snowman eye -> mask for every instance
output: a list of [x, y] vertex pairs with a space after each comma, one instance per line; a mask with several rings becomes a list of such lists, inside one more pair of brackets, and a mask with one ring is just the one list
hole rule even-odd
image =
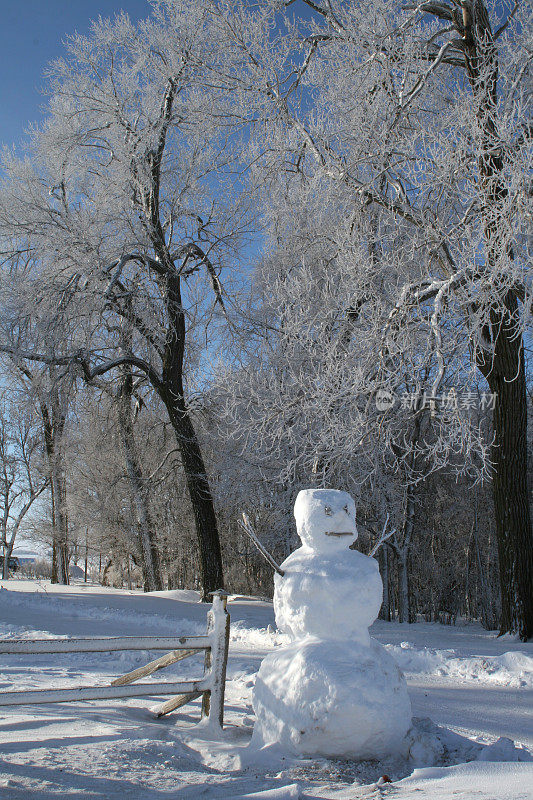
[[348, 514], [349, 514], [349, 510], [347, 505], [346, 504], [343, 508], [344, 511]]
[[325, 505], [325, 509], [324, 509], [326, 517], [327, 516], [331, 516], [332, 514], [332, 510], [330, 507], [326, 506]]

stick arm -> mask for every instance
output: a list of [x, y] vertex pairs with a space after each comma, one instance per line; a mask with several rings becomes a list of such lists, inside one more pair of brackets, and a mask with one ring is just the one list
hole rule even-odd
[[266, 549], [259, 540], [252, 527], [249, 519], [246, 513], [242, 512], [242, 520], [238, 521], [240, 526], [245, 532], [265, 558], [273, 569], [282, 577], [286, 574], [285, 573]]

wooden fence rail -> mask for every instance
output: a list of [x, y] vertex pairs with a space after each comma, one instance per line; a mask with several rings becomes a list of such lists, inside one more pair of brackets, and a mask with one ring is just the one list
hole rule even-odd
[[[226, 608], [227, 597], [223, 591], [213, 592], [213, 603], [208, 615], [207, 632], [206, 636], [154, 637], [120, 637], [43, 640], [0, 640], [0, 654], [32, 654], [82, 652], [115, 652], [129, 650], [172, 650], [169, 653], [117, 678], [108, 686], [93, 686], [0, 692], [0, 706], [6, 706], [146, 696], [175, 695], [154, 709], [157, 716], [162, 716], [203, 695], [202, 716], [208, 716], [218, 725], [223, 726], [224, 697], [230, 626], [230, 618]], [[189, 681], [133, 684], [137, 680], [205, 650], [204, 675], [201, 679]]]
[[78, 652], [106, 652], [134, 650], [187, 650], [192, 649], [197, 650], [211, 648], [211, 641], [209, 636], [195, 637], [150, 637], [118, 637], [71, 639], [19, 640], [0, 640], [0, 654], [38, 654]]

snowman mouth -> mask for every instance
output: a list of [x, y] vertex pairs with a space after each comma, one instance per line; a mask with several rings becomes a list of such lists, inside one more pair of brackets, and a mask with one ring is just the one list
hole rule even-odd
[[346, 531], [348, 532], [325, 532], [325, 535], [328, 536], [338, 537], [347, 536], [354, 536], [353, 532]]

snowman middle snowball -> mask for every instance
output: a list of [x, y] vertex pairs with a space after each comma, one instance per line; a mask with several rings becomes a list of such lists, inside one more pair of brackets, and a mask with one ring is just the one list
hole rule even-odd
[[355, 501], [345, 491], [312, 489], [299, 492], [293, 512], [302, 545], [283, 562], [284, 576], [274, 575], [274, 607], [277, 626], [294, 640], [287, 646], [277, 649], [263, 660], [256, 681], [253, 704], [257, 719], [251, 746], [280, 744], [296, 755], [320, 755], [356, 758], [376, 758], [401, 751], [411, 719], [411, 708], [404, 679], [396, 665], [380, 644], [370, 637], [368, 629], [377, 616], [382, 600], [382, 586], [377, 561], [349, 548], [357, 538]]

